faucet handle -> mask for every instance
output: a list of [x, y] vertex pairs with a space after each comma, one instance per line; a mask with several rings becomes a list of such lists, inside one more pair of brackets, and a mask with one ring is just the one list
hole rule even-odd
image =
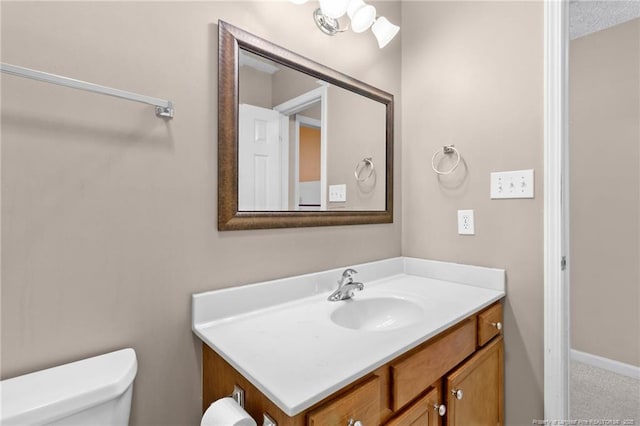
[[342, 275], [341, 279], [337, 281], [340, 286], [353, 282], [353, 275], [358, 273], [357, 271], [351, 268], [347, 268], [342, 274]]
[[345, 278], [352, 278], [353, 275], [358, 273], [359, 272], [351, 268], [349, 268], [345, 270], [342, 275]]

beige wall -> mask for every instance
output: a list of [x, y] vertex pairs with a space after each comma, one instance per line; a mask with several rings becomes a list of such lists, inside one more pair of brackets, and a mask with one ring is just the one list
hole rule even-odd
[[272, 75], [273, 87], [273, 107], [306, 93], [319, 87], [318, 79], [288, 67], [278, 65], [281, 69]]
[[238, 72], [238, 77], [239, 81], [238, 100], [240, 104], [247, 104], [271, 109], [273, 106], [272, 95], [273, 90], [272, 75], [267, 73], [261, 72], [248, 66], [240, 66]]
[[[543, 2], [497, 2], [403, 2], [402, 105], [403, 255], [503, 268], [507, 271], [507, 297], [505, 307], [506, 425], [525, 425], [543, 417], [543, 78]], [[536, 198], [532, 200], [489, 200], [489, 174], [494, 171], [527, 169], [534, 168], [536, 175]], [[430, 167], [431, 155], [443, 145], [452, 143], [459, 149], [465, 162], [453, 176], [439, 180]], [[475, 209], [475, 236], [458, 236], [456, 213], [458, 209]]]
[[[332, 85], [328, 92], [328, 106], [327, 179], [327, 192], [330, 185], [346, 184], [346, 202], [328, 202], [328, 209], [360, 210], [385, 210], [386, 204], [385, 194], [386, 182], [385, 166], [386, 162], [385, 140], [386, 130], [386, 108], [384, 104]], [[364, 182], [355, 181], [354, 172], [357, 164], [367, 157], [372, 157], [375, 174]], [[368, 174], [368, 169], [362, 172]]]
[[640, 362], [640, 254], [639, 246], [640, 214], [640, 18], [624, 24], [570, 41], [570, 91], [571, 255], [571, 336], [574, 349], [638, 366]]
[[[400, 91], [400, 38], [381, 51], [372, 36], [349, 33], [329, 38], [318, 31], [311, 18], [313, 3], [297, 6], [287, 2], [231, 2], [132, 2], [2, 3], [2, 61], [26, 66], [175, 101], [176, 117], [166, 122], [153, 116], [153, 107], [3, 75], [2, 79], [2, 378], [8, 377], [124, 347], [135, 347], [140, 365], [135, 383], [132, 425], [183, 425], [199, 423], [201, 390], [200, 341], [191, 334], [191, 293], [401, 255], [400, 177], [396, 179], [395, 220], [394, 224], [235, 232], [217, 232], [217, 22], [219, 18], [397, 95]], [[380, 13], [399, 23], [400, 4], [384, 2], [377, 4]]]

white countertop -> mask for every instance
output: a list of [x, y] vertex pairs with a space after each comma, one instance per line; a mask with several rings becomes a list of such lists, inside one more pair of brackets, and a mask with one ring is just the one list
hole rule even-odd
[[331, 321], [331, 313], [350, 301], [330, 302], [325, 299], [337, 285], [331, 282], [339, 278], [343, 268], [279, 280], [193, 295], [193, 332], [275, 403], [282, 411], [291, 416], [298, 414], [338, 390], [476, 312], [505, 296], [503, 270], [407, 258], [396, 258], [352, 267], [360, 272], [354, 279], [365, 283], [365, 289], [353, 295], [356, 301], [372, 298], [389, 297], [407, 299], [419, 305], [424, 312], [419, 321], [407, 326], [386, 330], [369, 331], [344, 328]]

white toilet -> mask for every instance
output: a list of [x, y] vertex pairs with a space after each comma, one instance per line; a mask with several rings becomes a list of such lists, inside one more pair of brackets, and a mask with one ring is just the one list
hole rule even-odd
[[133, 383], [137, 370], [136, 352], [130, 348], [117, 351], [13, 378], [0, 381], [0, 425], [5, 426], [15, 425], [28, 426], [42, 425], [113, 426], [127, 426], [129, 421]]

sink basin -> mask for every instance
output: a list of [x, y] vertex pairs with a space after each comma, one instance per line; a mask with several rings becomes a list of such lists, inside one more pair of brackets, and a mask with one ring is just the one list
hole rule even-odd
[[342, 302], [344, 304], [331, 313], [331, 319], [335, 324], [349, 329], [371, 331], [385, 331], [407, 326], [414, 324], [422, 318], [424, 311], [419, 305], [411, 301], [405, 299], [393, 297], [379, 297], [381, 298], [353, 299]]

